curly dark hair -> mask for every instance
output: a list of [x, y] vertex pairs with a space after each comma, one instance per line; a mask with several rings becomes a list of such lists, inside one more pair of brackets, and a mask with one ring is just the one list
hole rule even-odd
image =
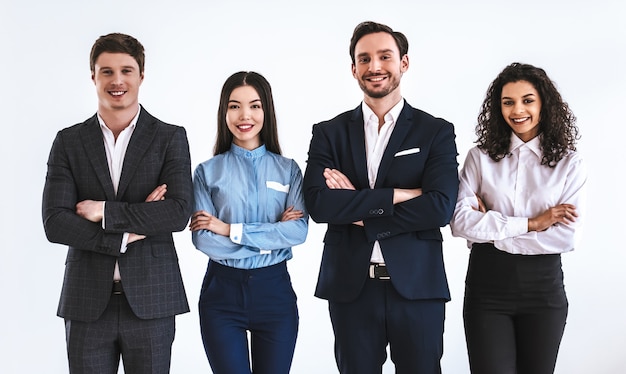
[[511, 129], [503, 118], [501, 106], [501, 98], [503, 86], [511, 82], [526, 81], [533, 85], [539, 95], [542, 104], [539, 123], [540, 143], [543, 155], [541, 164], [553, 167], [566, 155], [569, 150], [576, 151], [576, 141], [580, 138], [578, 129], [575, 124], [576, 118], [543, 69], [530, 65], [515, 62], [509, 65], [502, 71], [490, 85], [483, 103], [475, 130], [478, 138], [475, 142], [479, 148], [487, 152], [492, 159], [497, 162], [509, 154]]

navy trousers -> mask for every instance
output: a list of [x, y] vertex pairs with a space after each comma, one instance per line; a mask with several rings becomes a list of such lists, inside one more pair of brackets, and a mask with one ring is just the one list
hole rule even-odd
[[[203, 283], [199, 303], [201, 332], [206, 354], [214, 374], [288, 374], [290, 369], [295, 348], [299, 321], [296, 298], [287, 269], [286, 262], [267, 267], [247, 270], [233, 268], [210, 261]], [[250, 350], [248, 346], [248, 333], [250, 337]], [[252, 358], [251, 364], [248, 356]]]
[[440, 362], [443, 352], [443, 336], [445, 313], [445, 300], [408, 300], [399, 295], [389, 280], [368, 279], [359, 297], [355, 301], [347, 303], [329, 302], [329, 310], [335, 336], [335, 354], [339, 371], [343, 374], [380, 374], [387, 357], [386, 348], [389, 344], [391, 356], [397, 374], [441, 374]]
[[464, 321], [467, 345], [471, 371], [478, 374], [553, 374], [568, 311], [568, 303], [564, 289], [560, 255], [514, 255], [499, 250], [491, 244], [474, 244], [471, 252], [468, 270], [464, 303]]
[[171, 348], [175, 333], [175, 316], [156, 319], [142, 320], [135, 316], [124, 295], [112, 295], [108, 305], [102, 316], [97, 321], [91, 322], [65, 320], [67, 346], [70, 374], [117, 374], [121, 355], [125, 373], [132, 374], [166, 374], [170, 372]]

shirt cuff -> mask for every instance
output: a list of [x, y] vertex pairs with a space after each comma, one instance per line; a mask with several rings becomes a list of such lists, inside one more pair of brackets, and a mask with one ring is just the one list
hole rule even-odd
[[129, 237], [129, 233], [124, 233], [123, 235], [122, 242], [120, 250], [120, 253], [125, 253], [127, 250], [128, 239]]
[[105, 207], [106, 201], [103, 201], [102, 210], [102, 219], [101, 223], [102, 225], [102, 229], [105, 229]]
[[237, 223], [235, 224], [231, 224], [230, 227], [230, 238], [232, 242], [237, 244], [241, 244], [243, 232], [243, 224], [241, 223]]
[[515, 237], [524, 234], [528, 232], [528, 218], [524, 217], [508, 217], [507, 221], [506, 234], [507, 238]]

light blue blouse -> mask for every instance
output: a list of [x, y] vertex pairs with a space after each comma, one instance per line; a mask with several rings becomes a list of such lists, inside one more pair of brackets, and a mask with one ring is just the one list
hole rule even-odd
[[[230, 237], [219, 235], [206, 230], [193, 231], [192, 238], [195, 247], [220, 264], [241, 269], [250, 269], [270, 266], [292, 258], [292, 247], [305, 241], [308, 230], [308, 214], [305, 209], [302, 191], [302, 172], [295, 161], [267, 151], [264, 145], [251, 151], [232, 144], [230, 151], [217, 155], [197, 166], [194, 175], [194, 211], [204, 210], [231, 225]], [[303, 218], [280, 223], [281, 214], [290, 206], [305, 213]]]

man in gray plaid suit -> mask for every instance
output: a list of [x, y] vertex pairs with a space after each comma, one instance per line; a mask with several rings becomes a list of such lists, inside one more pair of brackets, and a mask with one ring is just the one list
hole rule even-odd
[[136, 39], [127, 35], [115, 33], [100, 37], [92, 47], [90, 61], [92, 78], [98, 95], [98, 112], [86, 121], [59, 131], [51, 147], [43, 196], [42, 212], [45, 231], [49, 241], [68, 246], [65, 275], [57, 314], [65, 320], [69, 367], [71, 373], [117, 373], [121, 356], [126, 374], [168, 373], [175, 328], [175, 315], [189, 311], [172, 234], [186, 227], [192, 208], [192, 187], [189, 149], [185, 128], [164, 123], [149, 114], [138, 102], [138, 92], [144, 77], [144, 48]]

